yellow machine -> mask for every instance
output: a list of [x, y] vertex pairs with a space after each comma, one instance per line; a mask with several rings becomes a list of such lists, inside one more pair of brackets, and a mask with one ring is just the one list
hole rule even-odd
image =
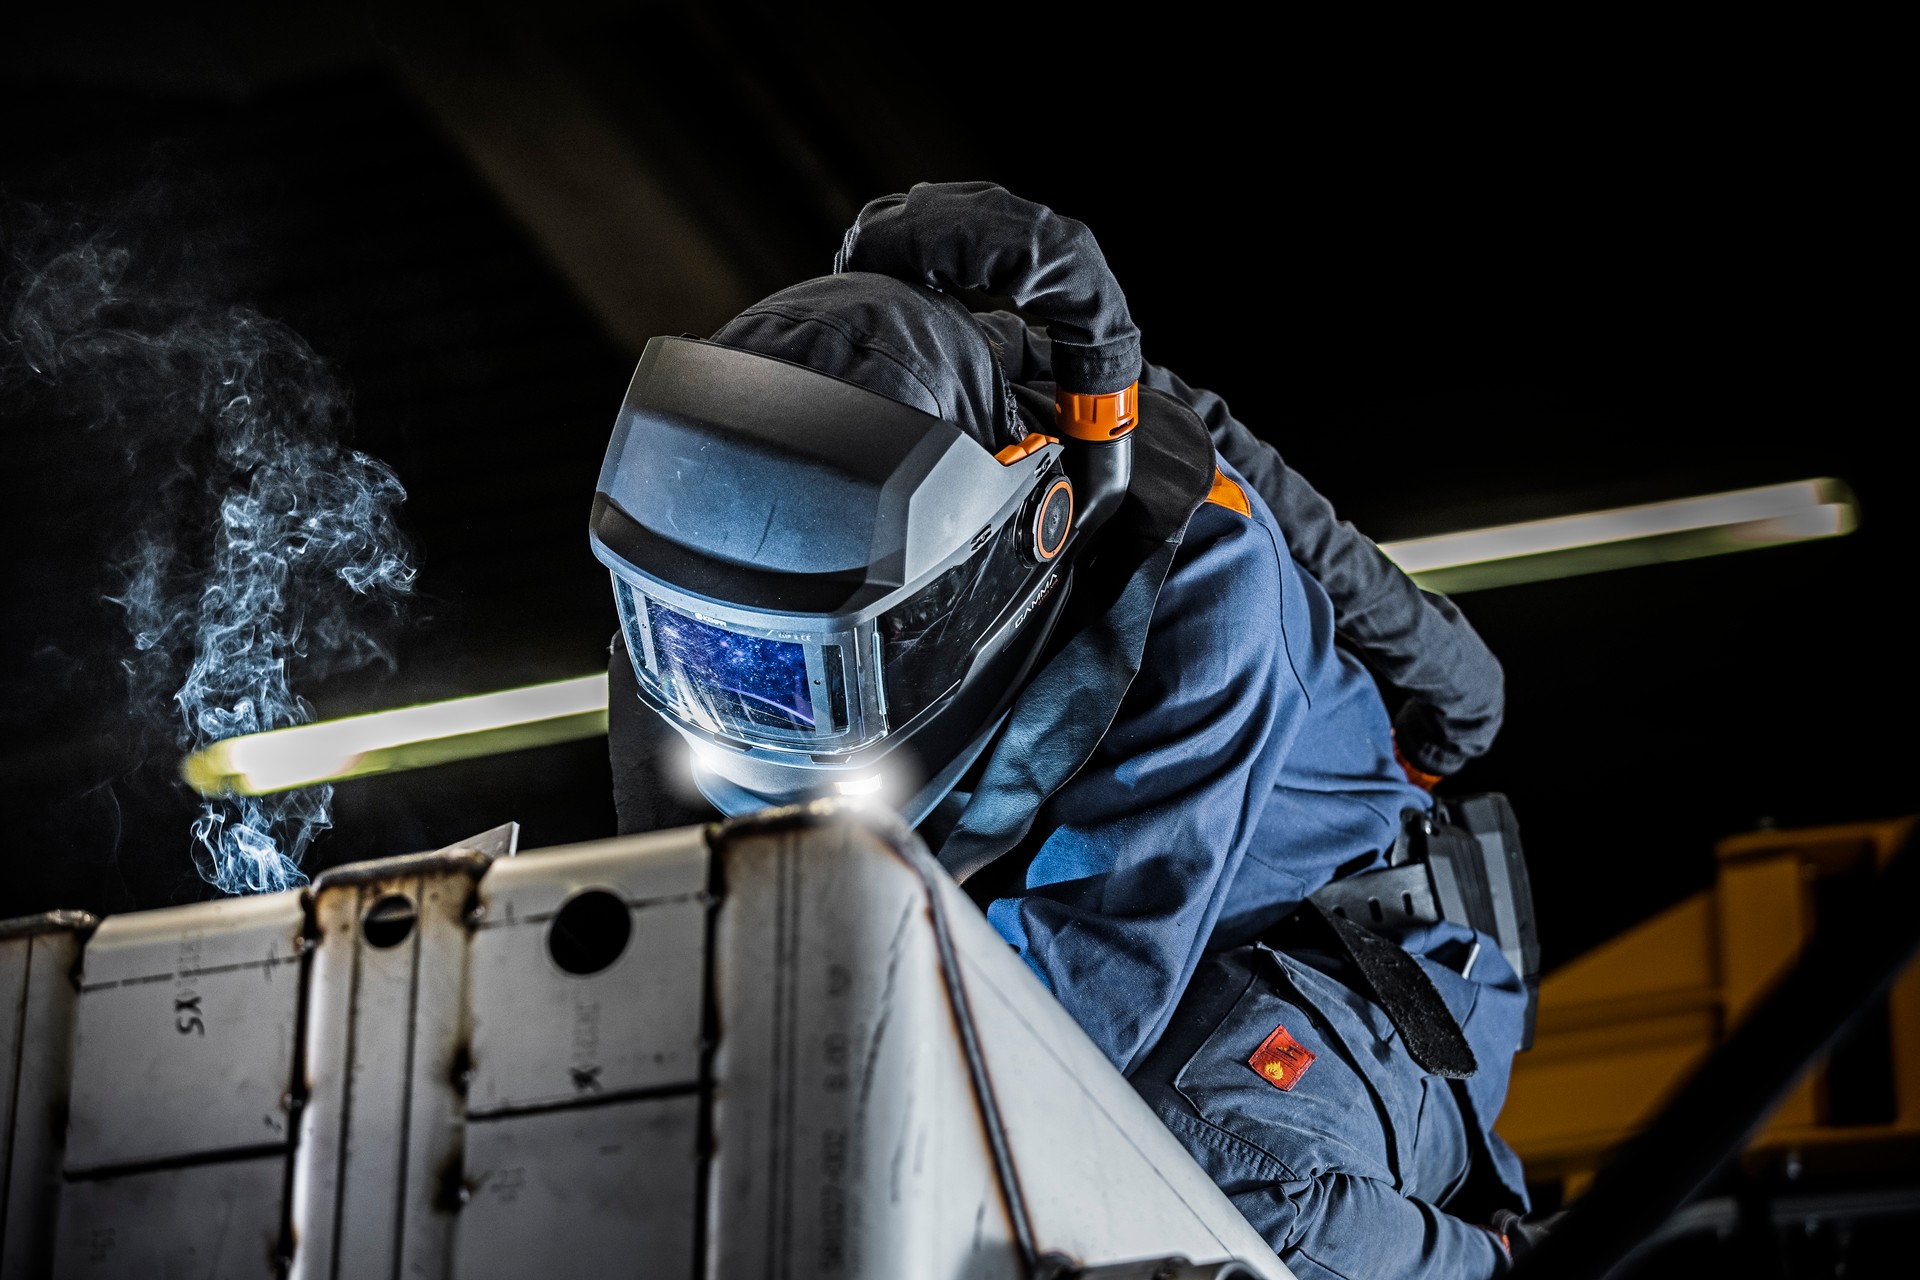
[[[1716, 884], [1558, 970], [1542, 982], [1535, 1048], [1517, 1059], [1499, 1128], [1539, 1183], [1558, 1183], [1566, 1200], [1578, 1196], [1612, 1151], [1649, 1121], [1663, 1102], [1793, 962], [1819, 922], [1842, 921], [1920, 818], [1738, 835], [1718, 844]], [[1748, 1168], [1792, 1177], [1920, 1168], [1920, 967], [1895, 983], [1883, 1007], [1868, 1009], [1857, 1029], [1788, 1096], [1747, 1149]], [[1794, 1028], [1780, 1028], [1783, 1052], [1793, 1052]]]

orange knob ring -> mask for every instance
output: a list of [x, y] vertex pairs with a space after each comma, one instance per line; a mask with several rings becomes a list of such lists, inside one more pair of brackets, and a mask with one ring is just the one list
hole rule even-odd
[[1056, 417], [1061, 434], [1076, 440], [1105, 443], [1121, 438], [1132, 430], [1138, 419], [1138, 385], [1136, 381], [1117, 393], [1085, 394], [1061, 390], [1056, 392]]

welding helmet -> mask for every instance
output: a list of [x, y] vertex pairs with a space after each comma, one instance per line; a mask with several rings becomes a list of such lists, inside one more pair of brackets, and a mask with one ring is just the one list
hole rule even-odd
[[591, 549], [611, 572], [622, 638], [643, 699], [691, 744], [699, 787], [725, 813], [824, 795], [877, 793], [916, 822], [982, 750], [1038, 658], [1067, 601], [1077, 547], [1124, 493], [1125, 469], [1076, 467], [1055, 426], [1015, 396], [987, 334], [949, 293], [881, 273], [843, 272], [789, 288], [748, 309], [708, 340], [661, 337], [648, 343], [628, 389], [600, 475], [591, 516]]
[[[592, 549], [611, 571], [621, 630], [642, 697], [693, 745], [701, 785], [723, 810], [874, 787], [885, 772], [896, 776], [892, 802], [903, 805], [979, 742], [1024, 679], [1069, 593], [1062, 572], [1074, 533], [1074, 496], [1057, 439], [1029, 431], [996, 376], [995, 354], [959, 304], [922, 287], [880, 276], [840, 275], [796, 287], [751, 310], [710, 341], [659, 337], [648, 344], [630, 385], [600, 477], [592, 517]], [[900, 349], [901, 330], [934, 338], [924, 368]], [[766, 352], [768, 348], [861, 376], [869, 386]], [[897, 384], [939, 387], [947, 400]]]

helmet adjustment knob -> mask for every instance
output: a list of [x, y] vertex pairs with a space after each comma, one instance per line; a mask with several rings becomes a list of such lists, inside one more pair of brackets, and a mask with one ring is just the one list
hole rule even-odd
[[1036, 561], [1043, 563], [1054, 561], [1065, 547], [1072, 528], [1074, 509], [1073, 485], [1066, 476], [1056, 475], [1037, 486], [1025, 512], [1021, 532], [1024, 546]]

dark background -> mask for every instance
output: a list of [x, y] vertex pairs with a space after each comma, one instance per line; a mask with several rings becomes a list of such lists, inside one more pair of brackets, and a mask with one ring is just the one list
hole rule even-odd
[[[924, 180], [988, 177], [1094, 227], [1157, 361], [1215, 390], [1378, 540], [1827, 474], [1853, 485], [1865, 513], [1859, 532], [1835, 541], [1468, 594], [1461, 603], [1508, 666], [1509, 722], [1495, 751], [1457, 781], [1511, 794], [1527, 834], [1549, 963], [1558, 963], [1709, 882], [1713, 841], [1739, 830], [1882, 817], [1913, 811], [1911, 649], [1903, 622], [1914, 535], [1906, 465], [1911, 403], [1890, 384], [1909, 289], [1894, 272], [1895, 98], [1868, 31], [1562, 21], [1557, 27], [1203, 21], [1176, 7], [1145, 20], [1014, 5], [909, 19], [883, 8], [677, 2], [444, 11], [413, 5], [106, 17], [70, 6], [17, 15], [0, 56], [0, 225], [9, 273], [61, 236], [107, 236], [300, 330], [353, 391], [357, 446], [391, 463], [412, 495], [403, 511], [422, 569], [389, 673], [375, 669], [301, 689], [327, 716], [588, 673], [602, 665], [614, 616], [584, 530], [594, 474], [639, 342], [649, 333], [706, 332], [753, 298], [828, 268], [841, 230], [864, 200]], [[0, 692], [6, 834], [0, 917], [66, 905], [112, 912], [205, 896], [187, 853], [191, 799], [171, 778], [177, 756], [127, 703], [122, 616], [102, 601], [138, 482], [106, 481], [99, 434], [20, 393], [1, 405], [7, 517]], [[309, 868], [439, 845], [511, 818], [530, 848], [611, 833], [605, 744], [599, 740], [344, 785]]]

